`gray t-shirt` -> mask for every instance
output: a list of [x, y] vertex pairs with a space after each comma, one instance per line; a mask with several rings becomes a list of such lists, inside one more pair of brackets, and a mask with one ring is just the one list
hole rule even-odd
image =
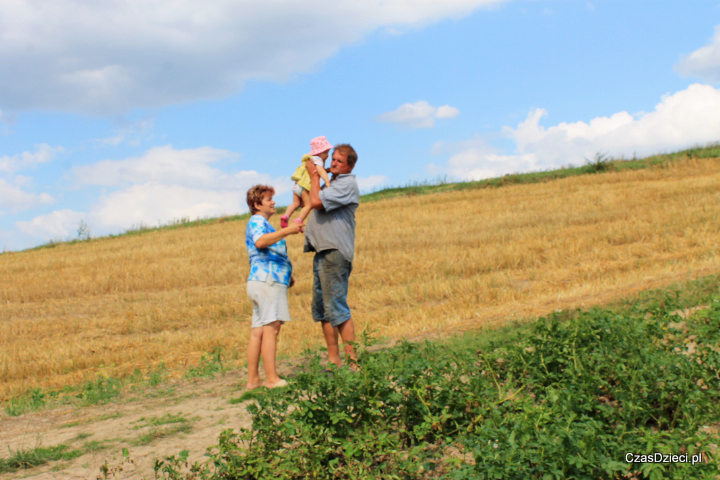
[[320, 199], [325, 210], [315, 210], [310, 216], [305, 229], [305, 252], [319, 252], [336, 248], [348, 261], [352, 262], [354, 257], [355, 229], [355, 212], [359, 204], [359, 189], [354, 175], [349, 174], [335, 176], [331, 183], [320, 191]]

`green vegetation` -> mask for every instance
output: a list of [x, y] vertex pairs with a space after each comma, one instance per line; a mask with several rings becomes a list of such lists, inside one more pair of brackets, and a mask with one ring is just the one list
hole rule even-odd
[[[112, 448], [117, 442], [127, 442], [132, 445], [137, 446], [147, 445], [159, 438], [163, 438], [180, 433], [192, 433], [191, 421], [196, 419], [189, 419], [180, 413], [176, 414], [167, 414], [160, 417], [141, 418], [133, 428], [143, 432], [139, 436], [129, 439], [86, 440], [93, 435], [89, 433], [79, 433], [74, 437], [63, 444], [50, 447], [40, 447], [12, 452], [11, 457], [6, 459], [0, 458], [0, 474], [36, 467], [55, 461], [68, 461], [89, 453], [94, 453]], [[72, 448], [74, 443], [84, 441], [79, 448]], [[127, 449], [123, 449], [124, 457], [127, 457]], [[117, 416], [110, 416], [107, 418], [114, 418]]]
[[223, 352], [222, 348], [215, 348], [209, 353], [204, 353], [197, 367], [190, 367], [185, 375], [185, 378], [214, 378], [216, 374], [224, 374], [228, 369], [223, 364]]
[[59, 428], [70, 428], [82, 425], [85, 425], [93, 423], [97, 421], [101, 421], [109, 419], [118, 418], [122, 417], [124, 415], [118, 411], [114, 413], [101, 415], [97, 417], [83, 419], [63, 424]]
[[8, 473], [23, 469], [33, 468], [54, 461], [67, 460], [71, 460], [80, 456], [84, 453], [80, 450], [70, 450], [67, 445], [60, 445], [51, 447], [40, 447], [32, 449], [22, 450], [16, 451], [10, 458], [4, 459], [0, 458], [0, 473]]
[[[101, 237], [88, 237], [75, 239], [66, 241], [58, 240], [52, 240], [46, 243], [33, 248], [27, 249], [27, 251], [46, 249], [56, 247], [59, 245], [71, 245], [84, 242], [93, 241], [100, 241], [120, 237], [138, 235], [160, 230], [169, 230], [221, 223], [232, 221], [237, 221], [244, 220], [250, 217], [250, 213], [212, 218], [203, 218], [190, 221], [188, 217], [174, 220], [164, 225], [153, 227], [143, 224], [134, 225], [129, 229], [123, 233]], [[14, 253], [12, 252], [0, 252], [0, 255], [5, 254]], [[284, 208], [279, 207], [278, 212], [284, 211]]]
[[158, 426], [176, 423], [186, 423], [188, 420], [181, 414], [174, 415], [172, 414], [167, 414], [161, 417], [152, 417], [148, 419], [142, 418], [139, 419], [140, 424], [134, 426], [135, 430], [147, 427], [158, 427]]
[[[361, 347], [361, 372], [333, 368], [328, 372], [315, 355], [288, 388], [267, 391], [247, 408], [253, 417], [252, 429], [225, 430], [210, 455], [210, 462], [186, 467], [181, 458], [169, 457], [156, 463], [156, 473], [164, 478], [244, 479], [429, 478], [462, 479], [538, 479], [715, 478], [720, 472], [713, 445], [719, 442], [703, 427], [720, 422], [720, 300], [716, 276], [679, 287], [653, 292], [608, 308], [560, 312], [530, 324], [486, 333], [473, 333], [447, 342], [401, 343], [392, 348], [372, 353]], [[651, 454], [702, 455], [701, 463], [626, 462], [626, 453]]]
[[100, 378], [94, 381], [87, 382], [77, 389], [66, 389], [62, 391], [43, 391], [39, 388], [30, 389], [26, 394], [9, 400], [5, 406], [6, 413], [11, 416], [19, 416], [29, 412], [36, 411], [51, 406], [59, 404], [75, 403], [85, 405], [105, 403], [118, 397], [122, 394], [123, 380], [111, 378]]
[[25, 412], [38, 410], [45, 407], [49, 397], [57, 397], [57, 393], [51, 394], [43, 391], [39, 388], [28, 389], [26, 394], [20, 397], [10, 399], [5, 406], [6, 413], [11, 416], [18, 416], [24, 414]]
[[168, 371], [162, 361], [158, 366], [153, 369], [149, 369], [146, 376], [144, 378], [140, 370], [135, 370], [131, 382], [141, 385], [146, 384], [151, 387], [157, 386], [163, 383], [166, 379], [168, 375]]
[[83, 444], [82, 449], [83, 454], [88, 453], [94, 453], [105, 450], [109, 449], [115, 442], [111, 440], [104, 440], [106, 441], [98, 440], [92, 440]]
[[142, 429], [147, 428], [150, 430], [131, 441], [132, 444], [136, 446], [147, 445], [157, 439], [166, 437], [180, 433], [190, 433], [193, 427], [188, 423], [188, 419], [181, 415], [167, 414], [161, 417], [154, 417], [147, 419], [139, 419], [142, 423], [135, 426], [134, 429]]
[[[71, 404], [84, 406], [108, 403], [124, 396], [129, 389], [137, 390], [149, 387], [154, 388], [163, 384], [167, 379], [167, 370], [162, 363], [155, 367], [149, 368], [144, 375], [139, 369], [131, 375], [124, 378], [106, 377], [102, 376], [76, 387], [67, 387], [61, 391], [44, 391], [39, 388], [31, 388], [23, 395], [9, 400], [5, 405], [5, 412], [12, 417], [54, 406]], [[202, 363], [197, 369], [212, 369]], [[154, 390], [152, 395], [157, 395], [161, 390]], [[66, 425], [71, 427], [80, 423], [76, 422]], [[215, 353], [206, 355], [214, 358]], [[171, 395], [172, 389], [168, 389]], [[207, 356], [203, 355], [203, 360]], [[168, 394], [168, 390], [163, 393]]]
[[[94, 434], [88, 433], [79, 433], [73, 438], [62, 444], [50, 447], [38, 447], [31, 449], [21, 449], [14, 452], [11, 451], [12, 455], [6, 459], [0, 458], [0, 474], [5, 473], [10, 473], [15, 471], [28, 469], [46, 464], [50, 462], [67, 461], [72, 460], [88, 453], [94, 453], [108, 449], [114, 444], [114, 440], [97, 440], [85, 441], [80, 448], [71, 448], [72, 444], [89, 438]], [[54, 471], [60, 469], [62, 465], [54, 467]]]
[[82, 387], [77, 397], [83, 405], [93, 405], [106, 403], [122, 395], [124, 383], [121, 379], [109, 377], [107, 378], [99, 378], [94, 381], [85, 382]]
[[569, 177], [613, 171], [636, 170], [663, 166], [674, 162], [697, 158], [715, 158], [720, 157], [720, 142], [703, 147], [697, 147], [673, 153], [655, 155], [640, 159], [615, 159], [602, 153], [597, 153], [593, 159], [586, 159], [586, 163], [581, 166], [570, 166], [554, 170], [537, 172], [509, 174], [501, 177], [469, 182], [449, 183], [443, 180], [434, 183], [430, 182], [422, 182], [399, 187], [387, 188], [362, 196], [361, 202], [375, 201], [397, 197], [473, 189], [492, 188], [520, 184], [540, 183]]

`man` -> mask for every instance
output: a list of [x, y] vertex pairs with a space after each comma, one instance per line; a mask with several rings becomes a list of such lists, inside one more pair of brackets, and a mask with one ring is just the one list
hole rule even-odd
[[328, 350], [328, 360], [336, 365], [341, 366], [338, 337], [342, 337], [345, 352], [349, 359], [353, 369], [358, 368], [352, 343], [355, 339], [354, 324], [347, 302], [348, 282], [354, 255], [355, 227], [355, 211], [359, 204], [359, 189], [354, 175], [351, 174], [357, 160], [357, 152], [348, 144], [335, 146], [329, 171], [333, 175], [330, 184], [321, 189], [319, 174], [313, 162], [305, 162], [311, 180], [310, 203], [315, 212], [310, 216], [305, 229], [305, 252], [315, 251], [313, 266], [314, 277], [313, 286], [312, 315], [315, 321], [320, 322]]

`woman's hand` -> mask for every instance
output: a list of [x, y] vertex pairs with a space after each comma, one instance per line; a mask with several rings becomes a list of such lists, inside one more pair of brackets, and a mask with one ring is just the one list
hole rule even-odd
[[295, 282], [294, 278], [292, 275], [290, 280], [289, 287], [289, 288], [294, 286]]
[[276, 243], [289, 235], [292, 235], [304, 232], [305, 223], [299, 223], [291, 222], [290, 225], [275, 232], [263, 234], [255, 243], [255, 247], [259, 249], [266, 248]]
[[304, 232], [304, 229], [305, 223], [297, 223], [293, 221], [288, 226], [281, 230], [282, 231], [286, 231], [288, 235], [292, 235]]

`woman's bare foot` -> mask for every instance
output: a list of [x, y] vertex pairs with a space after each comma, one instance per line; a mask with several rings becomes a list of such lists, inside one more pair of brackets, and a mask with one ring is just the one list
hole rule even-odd
[[247, 390], [253, 390], [257, 388], [261, 387], [264, 385], [261, 383], [248, 383], [246, 387]]

